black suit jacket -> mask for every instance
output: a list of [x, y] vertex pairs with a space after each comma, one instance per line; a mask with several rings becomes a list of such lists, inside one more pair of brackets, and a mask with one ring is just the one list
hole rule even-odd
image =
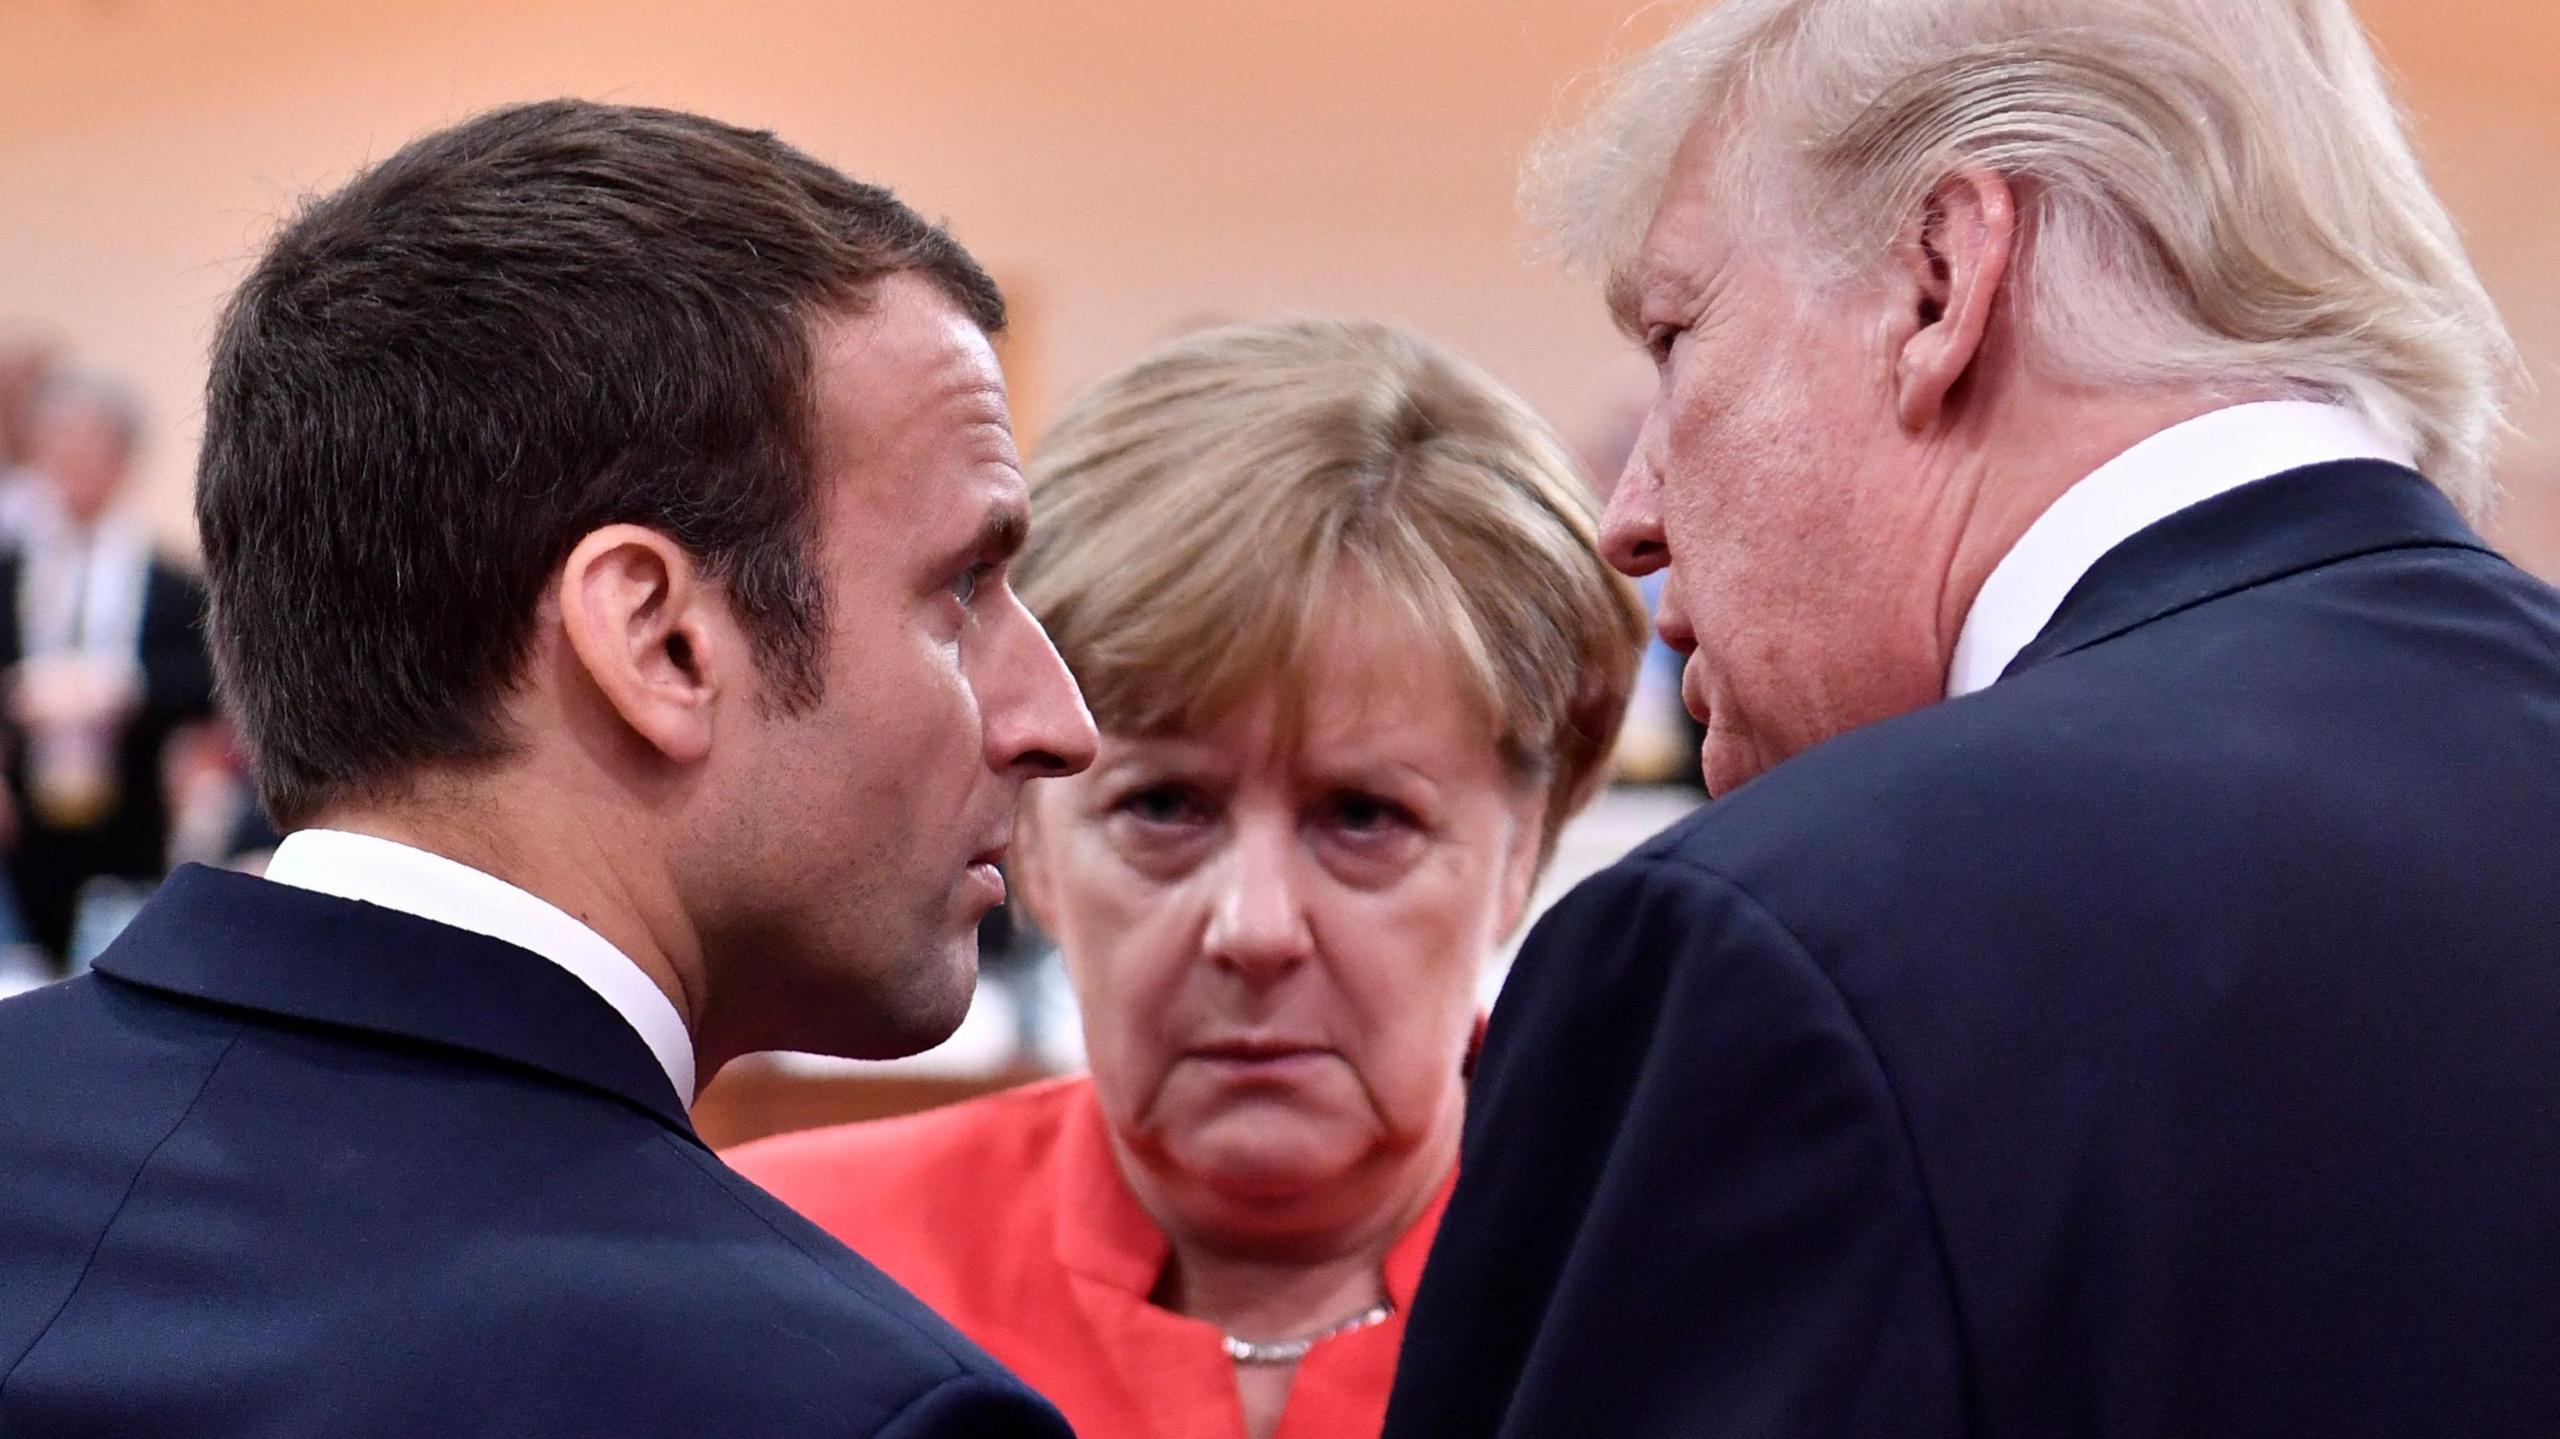
[[[180, 567], [154, 555], [147, 569], [137, 652], [143, 690], [139, 708], [117, 739], [116, 763], [120, 800], [117, 809], [95, 826], [70, 832], [44, 827], [27, 801], [26, 737], [12, 721], [0, 720], [7, 739], [5, 777], [23, 829], [18, 852], [37, 872], [23, 876], [44, 887], [76, 884], [93, 874], [155, 879], [166, 869], [170, 816], [162, 779], [162, 757], [172, 733], [182, 725], [212, 717], [215, 681], [205, 637], [206, 593], [201, 582]], [[21, 553], [0, 551], [0, 674], [23, 659], [20, 595]]]
[[0, 1435], [12, 1436], [538, 1435], [977, 1436], [1064, 1439], [1057, 1413], [880, 1272], [730, 1170], [701, 1144], [652, 1053], [616, 1013], [562, 969], [512, 946], [406, 915], [212, 870], [181, 869], [89, 975], [0, 1004]]
[[1840, 738], [1773, 769], [1584, 885], [1536, 930], [1495, 1012], [1472, 1090], [1461, 1174], [1414, 1310], [1387, 1431], [1392, 1439], [1554, 1436], [2193, 1436], [2560, 1436], [2560, 595], [2489, 553], [2420, 477], [2392, 466], [2344, 463], [2266, 479], [2171, 517], [2103, 557], [1998, 685]]

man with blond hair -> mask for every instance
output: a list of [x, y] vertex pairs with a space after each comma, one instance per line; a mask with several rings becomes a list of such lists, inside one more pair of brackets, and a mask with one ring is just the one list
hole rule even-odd
[[2370, 47], [2343, 0], [1728, 0], [1643, 57], [1539, 173], [1550, 216], [1660, 368], [1659, 393], [1604, 527], [1612, 562], [1667, 581], [1659, 629], [1680, 650], [1714, 804], [1583, 887], [1534, 934], [1494, 1017], [1473, 1086], [1461, 1172], [1405, 1344], [1389, 1436], [2560, 1435], [2560, 965], [2560, 596], [2493, 555], [2467, 523], [2486, 506], [2509, 344], [2402, 134]]

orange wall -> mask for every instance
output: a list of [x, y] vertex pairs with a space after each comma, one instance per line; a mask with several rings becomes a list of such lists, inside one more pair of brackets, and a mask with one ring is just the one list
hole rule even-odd
[[[1524, 257], [1512, 199], [1518, 157], [1572, 82], [1612, 51], [1660, 31], [1666, 12], [1620, 21], [1635, 0], [1280, 0], [1254, 5], [1175, 0], [726, 0], [0, 0], [0, 328], [37, 326], [145, 382], [164, 422], [148, 468], [156, 514], [181, 531], [203, 349], [215, 307], [279, 209], [421, 130], [505, 100], [567, 92], [693, 107], [764, 126], [945, 216], [1022, 298], [1030, 320], [1013, 357], [1029, 417], [1150, 342], [1199, 319], [1298, 309], [1386, 314], [1471, 351], [1572, 432], [1595, 425], [1635, 376], [1589, 293]], [[2560, 353], [2560, 279], [2543, 257], [2560, 221], [2560, 94], [2548, 83], [2560, 12], [2546, 0], [2367, 0], [2364, 10], [2405, 83], [2432, 166], [2539, 368]], [[2560, 573], [2560, 512], [2537, 480], [2560, 465], [2560, 386], [2522, 406], [2508, 468], [2520, 491], [2501, 533], [2547, 572]]]

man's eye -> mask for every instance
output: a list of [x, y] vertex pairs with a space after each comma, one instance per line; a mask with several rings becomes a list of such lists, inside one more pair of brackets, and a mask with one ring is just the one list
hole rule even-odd
[[951, 586], [951, 593], [961, 605], [966, 606], [973, 602], [979, 586], [990, 568], [980, 564], [969, 568], [956, 577]]
[[1678, 339], [1685, 331], [1683, 327], [1663, 325], [1656, 325], [1647, 330], [1644, 343], [1647, 353], [1657, 365], [1667, 363]]

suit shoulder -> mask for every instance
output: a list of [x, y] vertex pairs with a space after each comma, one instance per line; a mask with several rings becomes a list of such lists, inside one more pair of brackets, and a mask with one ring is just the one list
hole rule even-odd
[[1845, 734], [1783, 763], [1675, 825], [1630, 854], [1654, 867], [1655, 883], [1728, 888], [1783, 932], [1834, 982], [1937, 967], [1932, 956], [1998, 945], [2023, 912], [2065, 904], [2142, 906], [2162, 896], [2107, 883], [2125, 850], [2202, 837], [2192, 819], [2232, 777], [2226, 756], [2160, 714], [2158, 705], [2093, 665], [2076, 674], [2017, 680]]
[[[191, 1102], [242, 1026], [237, 1019], [173, 1003], [100, 974], [89, 974], [0, 1001], [0, 1091], [12, 1096], [4, 1119], [33, 1128], [54, 1128], [53, 1137], [68, 1143], [103, 1144], [146, 1115], [174, 1122], [176, 1110], [159, 1117], [159, 1109]], [[99, 1107], [97, 1095], [115, 1093], [118, 1103]], [[0, 1121], [0, 1133], [14, 1126]]]
[[[0, 1355], [45, 1334], [60, 1355], [128, 1353], [160, 1303], [148, 1260], [222, 1231], [242, 1242], [206, 1259], [188, 1305], [219, 1304], [246, 1344], [288, 1352], [322, 1334], [364, 1333], [383, 1340], [362, 1364], [323, 1365], [308, 1382], [352, 1415], [402, 1385], [440, 1394], [466, 1383], [491, 1419], [525, 1402], [557, 1406], [564, 1432], [1051, 1433], [1039, 1400], [904, 1289], [732, 1172], [661, 1118], [599, 1092], [461, 1054], [322, 1027], [273, 1024], [160, 996], [103, 972], [0, 1005], [0, 1149], [30, 1163], [0, 1166], [0, 1271], [29, 1282], [0, 1285]], [[943, 1409], [990, 1416], [981, 1430], [902, 1419]], [[148, 1165], [162, 1182], [131, 1182]]]
[[748, 1414], [798, 1409], [811, 1413], [873, 1414], [877, 1422], [846, 1432], [898, 1432], [892, 1416], [935, 1395], [962, 1409], [996, 1399], [1037, 1402], [1002, 1367], [892, 1277], [753, 1185], [696, 1144], [663, 1131], [655, 1137], [654, 1174], [670, 1213], [682, 1213], [652, 1263], [593, 1264], [594, 1278], [565, 1306], [557, 1284], [524, 1294], [526, 1302], [550, 1312], [574, 1308], [573, 1330], [591, 1327], [598, 1343], [568, 1345], [631, 1355], [636, 1343], [650, 1361], [696, 1377], [691, 1381]]
[[2290, 575], [2167, 613], [2100, 642], [2043, 660], [1983, 690], [1851, 731], [1793, 757], [1660, 836], [1637, 853], [1714, 868], [1765, 900], [1793, 874], [1866, 868], [1887, 876], [1959, 886], [2098, 861], [2097, 853], [2054, 854], [2049, 845], [2112, 847], [2173, 832], [2204, 843], [2217, 823], [2247, 818], [2238, 796], [2312, 803], [2345, 792], [2346, 756], [2370, 753], [2369, 778], [2424, 788], [2411, 733], [2428, 733], [2436, 747], [2514, 756], [2547, 746], [2538, 710], [2560, 689], [2560, 596], [2498, 557], [2466, 549], [2397, 550]]
[[1843, 734], [1776, 766], [1730, 794], [1715, 799], [1633, 851], [1630, 857], [1710, 874], [1756, 894], [1772, 874], [1851, 864], [1866, 852], [1906, 853], [1919, 835], [2001, 827], [2018, 815], [2017, 798], [2085, 770], [2089, 734], [2080, 726], [2056, 723], [2053, 704], [2041, 697], [1994, 690], [1922, 709]]

